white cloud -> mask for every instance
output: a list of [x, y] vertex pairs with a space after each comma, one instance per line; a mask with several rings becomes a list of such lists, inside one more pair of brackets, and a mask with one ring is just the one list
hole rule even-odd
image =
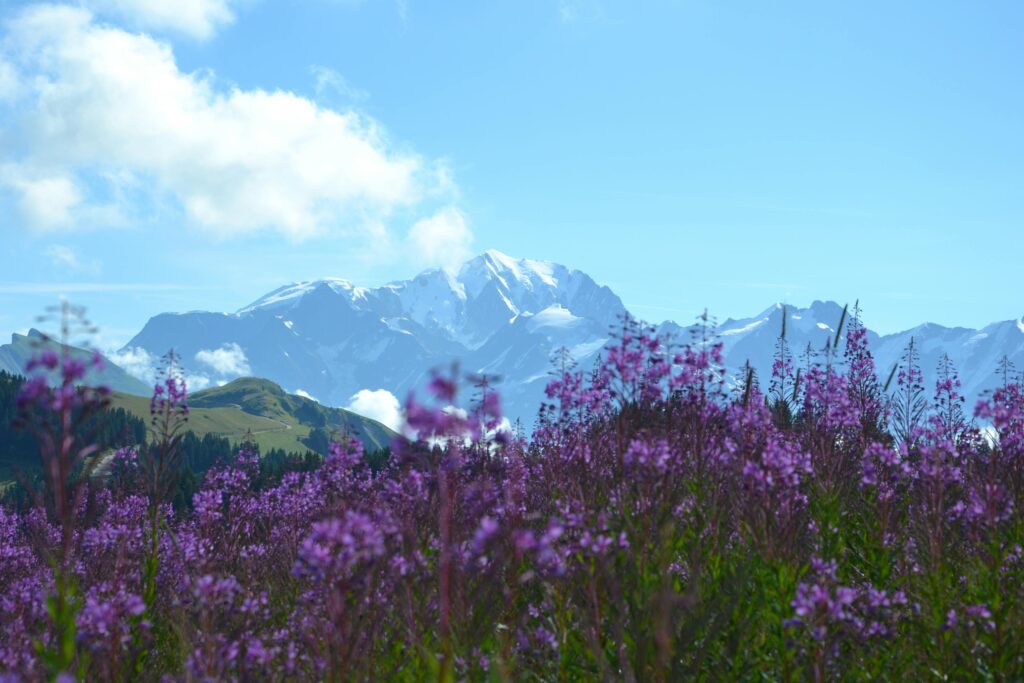
[[318, 97], [322, 97], [329, 92], [334, 92], [349, 100], [356, 102], [364, 101], [369, 98], [369, 92], [351, 85], [343, 75], [335, 70], [324, 66], [315, 65], [309, 68], [315, 80], [315, 91]]
[[15, 99], [20, 88], [20, 83], [18, 74], [12, 64], [0, 57], [0, 102]]
[[186, 375], [184, 378], [188, 392], [193, 393], [210, 387], [212, 383], [208, 376], [196, 374], [198, 375]]
[[[55, 167], [51, 164], [30, 163], [0, 163], [0, 188], [6, 187], [14, 190], [18, 198], [17, 207], [22, 217], [34, 228], [43, 232], [67, 231], [100, 226], [119, 226], [126, 223], [118, 205], [110, 203], [89, 203], [77, 177], [66, 169]], [[113, 192], [119, 192], [124, 183], [123, 179], [114, 174], [103, 174]], [[0, 136], [5, 132], [0, 128]]]
[[217, 349], [203, 349], [196, 353], [195, 360], [209, 367], [220, 375], [235, 376], [242, 376], [250, 374], [250, 369], [244, 350], [236, 343], [228, 343]]
[[454, 267], [462, 263], [468, 257], [473, 237], [463, 214], [455, 207], [447, 207], [428, 218], [420, 220], [413, 225], [407, 236], [413, 257], [429, 265], [439, 265], [445, 267]]
[[218, 29], [232, 23], [235, 17], [228, 0], [86, 0], [86, 5], [98, 12], [117, 17], [138, 28], [157, 30], [166, 30], [200, 39], [206, 39], [212, 37]]
[[110, 352], [105, 354], [109, 360], [133, 377], [149, 384], [153, 384], [156, 380], [160, 359], [154, 356], [144, 349], [139, 347], [132, 347]]
[[404, 417], [398, 399], [389, 391], [382, 389], [374, 390], [364, 389], [351, 396], [347, 409], [358, 414], [376, 420], [395, 431], [400, 431], [404, 423]]
[[44, 254], [48, 257], [53, 265], [58, 267], [69, 268], [76, 271], [80, 266], [80, 262], [76, 253], [69, 247], [62, 245], [54, 244], [49, 246], [44, 250]]
[[[132, 376], [141, 381], [151, 385], [155, 383], [163, 370], [164, 358], [153, 355], [145, 349], [140, 347], [128, 347], [120, 350], [109, 351], [104, 354], [106, 358]], [[195, 392], [209, 387], [214, 383], [207, 375], [199, 373], [182, 375], [179, 368], [174, 374], [184, 380], [189, 392]]]
[[48, 257], [53, 265], [59, 269], [73, 272], [98, 273], [101, 269], [101, 265], [98, 261], [92, 260], [83, 260], [76, 251], [67, 246], [58, 244], [51, 244], [43, 250], [44, 255]]
[[24, 173], [14, 165], [6, 165], [0, 171], [0, 180], [17, 190], [20, 194], [18, 206], [24, 217], [41, 230], [50, 230], [71, 227], [73, 219], [73, 211], [82, 203], [82, 195], [75, 182], [66, 175], [56, 175], [40, 177], [30, 173]]
[[300, 389], [296, 389], [294, 393], [295, 395], [315, 401], [319, 402], [316, 398], [304, 390]]
[[425, 162], [418, 154], [393, 146], [377, 122], [354, 111], [337, 112], [289, 92], [219, 87], [209, 72], [182, 73], [168, 43], [94, 22], [88, 11], [68, 6], [31, 6], [12, 21], [4, 43], [11, 59], [23, 73], [24, 130], [17, 131], [22, 150], [0, 181], [20, 194], [23, 210], [39, 228], [65, 225], [91, 200], [84, 189], [121, 174], [140, 179], [152, 196], [175, 198], [193, 224], [221, 237], [261, 230], [275, 230], [295, 240], [331, 231], [347, 234], [383, 223], [397, 210], [415, 208], [420, 202], [452, 194], [445, 165]]

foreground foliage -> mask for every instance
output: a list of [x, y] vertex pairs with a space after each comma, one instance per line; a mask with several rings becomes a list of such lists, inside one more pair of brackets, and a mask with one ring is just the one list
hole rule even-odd
[[1024, 389], [1010, 367], [1004, 365], [1002, 386], [975, 409], [984, 431], [964, 414], [955, 369], [946, 362], [930, 400], [925, 393], [913, 343], [883, 386], [877, 376], [857, 315], [823, 348], [796, 361], [781, 334], [766, 396], [752, 370], [728, 382], [711, 323], [705, 317], [693, 340], [665, 340], [627, 319], [596, 371], [582, 374], [565, 358], [529, 440], [501, 428], [497, 396], [483, 381], [470, 404], [459, 410], [459, 377], [438, 374], [430, 385], [431, 401], [406, 403], [410, 438], [396, 442], [386, 463], [369, 466], [356, 439], [335, 443], [321, 467], [265, 481], [251, 452], [207, 473], [188, 510], [170, 505], [177, 448], [187, 411], [184, 385], [170, 368], [154, 395], [152, 433], [159, 446], [142, 456], [123, 449], [94, 477], [92, 445], [77, 436], [73, 417], [103, 407], [104, 393], [75, 386], [82, 371], [73, 359], [45, 356], [35, 363], [66, 378], [61, 388], [29, 380], [21, 394], [24, 424], [35, 426], [46, 485], [26, 514], [0, 511], [0, 665], [15, 680], [72, 677], [111, 680], [627, 680], [1018, 680], [1024, 677], [1024, 620], [1021, 498], [1024, 485]]

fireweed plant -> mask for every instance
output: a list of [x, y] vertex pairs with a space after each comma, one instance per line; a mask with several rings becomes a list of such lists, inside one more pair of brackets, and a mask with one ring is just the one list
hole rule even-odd
[[543, 681], [814, 680], [1020, 680], [1024, 675], [1024, 620], [1021, 497], [1024, 493], [1024, 387], [1012, 366], [1001, 364], [999, 387], [974, 409], [981, 429], [965, 411], [955, 367], [945, 358], [931, 393], [923, 386], [915, 342], [880, 383], [856, 306], [822, 345], [794, 357], [782, 329], [766, 396], [750, 367], [734, 382], [725, 370], [712, 319], [702, 316], [687, 339], [661, 338], [636, 320], [623, 320], [595, 370], [584, 373], [562, 353], [530, 439], [502, 427], [499, 395], [478, 377], [473, 401], [461, 404], [465, 380], [454, 370], [433, 376], [425, 401], [411, 395], [404, 408], [408, 426], [382, 467], [369, 468], [358, 440], [341, 437], [319, 468], [260, 484], [258, 457], [244, 449], [232, 463], [212, 469], [186, 509], [169, 506], [188, 398], [172, 357], [153, 395], [153, 442], [146, 452], [96, 453], [76, 430], [76, 417], [105, 403], [105, 391], [78, 388], [82, 369], [68, 359], [42, 353], [22, 393], [25, 419], [38, 436], [46, 487], [26, 513], [0, 511], [0, 663], [7, 680], [439, 680]]

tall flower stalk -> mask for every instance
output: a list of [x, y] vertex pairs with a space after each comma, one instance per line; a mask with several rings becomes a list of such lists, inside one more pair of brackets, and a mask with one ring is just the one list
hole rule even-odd
[[60, 322], [59, 340], [43, 335], [40, 346], [26, 366], [30, 376], [23, 385], [17, 399], [20, 423], [34, 434], [38, 447], [39, 461], [43, 477], [43, 490], [35, 492], [36, 504], [60, 530], [56, 547], [44, 546], [43, 551], [52, 572], [53, 586], [46, 600], [46, 609], [52, 625], [51, 637], [38, 643], [39, 655], [52, 676], [71, 673], [76, 663], [76, 619], [82, 606], [81, 598], [73, 563], [77, 543], [81, 540], [80, 529], [83, 503], [87, 494], [89, 477], [97, 462], [98, 446], [91, 437], [89, 424], [109, 403], [109, 389], [104, 386], [92, 387], [83, 385], [88, 369], [102, 369], [102, 357], [96, 352], [88, 363], [73, 353], [70, 344], [71, 338], [96, 331], [84, 316], [84, 310], [65, 302], [59, 308], [49, 310]]
[[[164, 356], [150, 402], [150, 442], [141, 463], [148, 499], [146, 532], [147, 544], [141, 575], [141, 598], [146, 610], [136, 618], [136, 625], [147, 619], [153, 620], [157, 598], [157, 579], [160, 561], [161, 543], [166, 525], [165, 510], [172, 497], [181, 465], [179, 458], [179, 445], [184, 436], [189, 414], [186, 383], [182, 375], [177, 355], [172, 349]], [[145, 665], [145, 650], [135, 663], [135, 674], [140, 675]], [[141, 631], [134, 628], [135, 649], [139, 650]]]

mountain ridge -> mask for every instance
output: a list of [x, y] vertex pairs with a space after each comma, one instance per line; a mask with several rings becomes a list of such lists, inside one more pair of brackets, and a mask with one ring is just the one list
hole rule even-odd
[[[155, 356], [174, 346], [190, 374], [200, 383], [217, 384], [244, 373], [269, 378], [292, 392], [312, 396], [326, 405], [343, 406], [362, 390], [386, 390], [399, 399], [425, 385], [432, 368], [448, 366], [457, 358], [466, 371], [494, 375], [510, 418], [532, 421], [546, 385], [554, 352], [564, 346], [581, 368], [591, 367], [612, 335], [610, 331], [627, 310], [618, 295], [583, 272], [554, 262], [513, 258], [491, 249], [466, 261], [458, 270], [428, 269], [407, 280], [396, 280], [375, 288], [360, 287], [340, 277], [285, 284], [232, 313], [197, 312], [155, 315], [122, 350], [141, 349]], [[879, 374], [887, 374], [911, 335], [919, 337], [925, 379], [930, 381], [939, 355], [948, 352], [960, 370], [968, 396], [972, 401], [994, 384], [995, 365], [1003, 354], [1024, 367], [1024, 323], [1020, 319], [995, 322], [980, 330], [927, 323], [883, 336], [867, 329]], [[775, 303], [754, 317], [725, 319], [719, 326], [727, 366], [735, 372], [748, 358], [764, 380], [770, 375], [771, 357], [781, 326], [781, 311], [787, 310], [787, 335], [795, 356], [810, 342], [816, 349], [837, 325], [843, 307], [834, 301], [816, 300], [804, 308]], [[661, 332], [685, 337], [693, 327], [666, 320], [655, 326]]]
[[[91, 385], [105, 385], [116, 391], [120, 391], [137, 395], [145, 395], [151, 392], [151, 387], [137, 378], [132, 376], [119, 366], [101, 354], [104, 363], [100, 369], [93, 367], [91, 360], [95, 352], [69, 345], [63, 345], [59, 342], [48, 337], [33, 327], [25, 334], [13, 333], [9, 344], [0, 345], [0, 369], [14, 375], [26, 375], [26, 367], [29, 360], [43, 349], [50, 349], [60, 354], [66, 349], [71, 356], [86, 363], [88, 369], [83, 383]], [[50, 378], [51, 385], [59, 383], [59, 379], [54, 376]]]

